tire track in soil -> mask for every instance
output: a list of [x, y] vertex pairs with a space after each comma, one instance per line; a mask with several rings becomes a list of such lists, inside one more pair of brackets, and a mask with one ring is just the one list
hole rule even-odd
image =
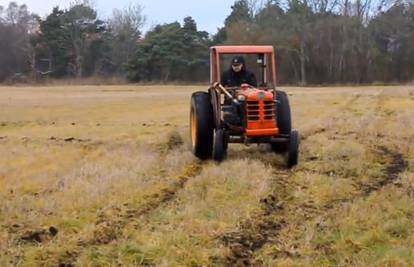
[[[273, 169], [272, 193], [267, 197], [260, 201], [261, 209], [259, 213], [239, 223], [239, 228], [235, 231], [226, 233], [217, 237], [229, 250], [230, 254], [224, 259], [212, 258], [212, 261], [219, 264], [234, 266], [260, 266], [264, 264], [261, 261], [254, 258], [254, 252], [261, 248], [267, 243], [277, 238], [279, 232], [287, 223], [284, 218], [287, 213], [294, 209], [293, 207], [287, 208], [285, 203], [289, 202], [294, 185], [290, 179], [293, 174], [289, 169], [284, 171], [273, 162], [268, 162]], [[347, 100], [337, 108], [337, 114], [341, 114], [341, 112], [346, 110], [361, 96], [355, 95]], [[319, 127], [301, 136], [301, 142], [314, 135], [327, 132], [327, 127]], [[312, 209], [311, 206], [306, 208]]]
[[[352, 203], [354, 200], [368, 197], [373, 193], [378, 191], [387, 186], [392, 185], [399, 187], [402, 185], [397, 182], [399, 175], [409, 167], [409, 163], [405, 159], [403, 154], [387, 147], [388, 146], [378, 146], [369, 141], [361, 140], [356, 132], [349, 131], [347, 132], [341, 131], [343, 132], [336, 131], [335, 134], [341, 136], [345, 139], [351, 135], [353, 136], [354, 140], [358, 140], [358, 142], [366, 147], [378, 158], [377, 162], [379, 162], [384, 165], [381, 170], [381, 175], [370, 177], [370, 181], [364, 183], [352, 176], [351, 178], [358, 192], [347, 198], [333, 199], [319, 209], [313, 206], [306, 207], [304, 210], [312, 215], [305, 215], [306, 219], [313, 219], [317, 216], [322, 216], [330, 211], [348, 203]], [[380, 102], [382, 101], [382, 97], [380, 93], [379, 95], [376, 95], [377, 101], [375, 108], [375, 113], [380, 114], [379, 119], [383, 119], [390, 115], [382, 109]], [[388, 136], [377, 134], [376, 138], [383, 138]], [[352, 106], [350, 106], [343, 111], [352, 111]], [[287, 251], [284, 255], [291, 256], [292, 254]]]
[[[175, 181], [165, 187], [158, 192], [144, 197], [146, 199], [145, 203], [137, 207], [130, 203], [126, 203], [122, 206], [126, 208], [114, 208], [119, 213], [115, 216], [109, 212], [104, 212], [98, 215], [98, 218], [95, 224], [97, 229], [94, 231], [93, 238], [85, 244], [107, 244], [116, 239], [126, 224], [133, 218], [138, 218], [142, 216], [145, 216], [165, 203], [174, 199], [178, 191], [184, 188], [187, 181], [192, 178], [197, 176], [201, 172], [202, 166], [199, 162], [187, 165], [183, 168], [184, 170], [181, 174], [177, 176]], [[118, 220], [113, 220], [113, 217], [118, 217]]]
[[[230, 266], [262, 266], [263, 262], [254, 258], [254, 252], [258, 250], [271, 241], [276, 239], [280, 231], [287, 223], [284, 216], [296, 208], [292, 207], [288, 208], [286, 204], [290, 200], [294, 185], [291, 180], [292, 172], [288, 170], [282, 170], [273, 162], [268, 162], [273, 169], [272, 193], [268, 196], [260, 201], [261, 210], [256, 214], [245, 220], [240, 222], [237, 230], [229, 232], [217, 237], [230, 251], [229, 255], [225, 259], [215, 258], [211, 258], [214, 263]], [[346, 110], [361, 96], [355, 95], [341, 105], [337, 110], [336, 114], [341, 114], [341, 112]], [[314, 135], [327, 132], [327, 127], [320, 127], [314, 129], [300, 138], [303, 141]], [[313, 207], [310, 206], [305, 208], [313, 210]]]
[[[353, 177], [353, 181], [360, 193], [353, 196], [353, 198], [346, 198], [336, 199], [327, 204], [326, 208], [337, 205], [337, 203], [345, 203], [353, 201], [354, 198], [362, 197], [366, 197], [386, 186], [393, 183], [398, 186], [395, 182], [398, 178], [399, 174], [408, 168], [408, 162], [404, 159], [404, 155], [385, 146], [377, 146], [374, 144], [366, 142], [358, 136], [358, 133], [352, 131], [344, 132], [336, 131], [334, 139], [342, 136], [344, 139], [352, 135], [359, 143], [367, 147], [375, 155], [379, 158], [378, 162], [387, 162], [381, 171], [383, 175], [379, 177], [370, 177], [374, 180], [369, 183], [363, 183]], [[391, 115], [382, 108], [381, 102], [384, 100], [382, 94], [376, 95], [375, 113], [378, 114], [380, 119], [383, 119]], [[351, 111], [355, 102], [361, 95], [355, 95], [354, 99], [352, 99], [345, 104], [343, 111], [347, 112]], [[376, 138], [393, 138], [395, 137], [383, 135], [382, 133], [377, 133]], [[318, 129], [313, 134], [318, 134], [325, 131], [325, 127]], [[335, 120], [338, 121], [344, 118], [338, 115]]]
[[[354, 182], [359, 192], [352, 198], [345, 198], [333, 200], [324, 207], [329, 208], [333, 207], [339, 203], [343, 204], [351, 201], [355, 198], [367, 197], [372, 193], [379, 190], [388, 185], [393, 184], [397, 186], [401, 186], [396, 181], [401, 173], [409, 167], [408, 161], [405, 160], [404, 155], [385, 146], [376, 146], [375, 144], [367, 143], [355, 136], [355, 139], [358, 139], [360, 143], [368, 147], [369, 150], [380, 159], [379, 162], [387, 162], [381, 171], [382, 175], [379, 177], [371, 177], [373, 178], [372, 182], [363, 183], [354, 179]], [[383, 109], [381, 103], [384, 97], [380, 94], [376, 96], [378, 101], [375, 105], [375, 113], [378, 114], [381, 119], [385, 118], [390, 115]], [[376, 138], [382, 138], [387, 137], [379, 132]], [[342, 133], [336, 132], [336, 135], [341, 135], [348, 136], [350, 133]], [[344, 110], [351, 110], [351, 106]], [[350, 132], [354, 135], [358, 134], [354, 132]]]
[[[122, 235], [122, 230], [134, 219], [149, 215], [150, 213], [166, 203], [173, 200], [179, 191], [184, 188], [187, 181], [197, 176], [201, 173], [203, 165], [201, 161], [196, 160], [183, 166], [180, 173], [176, 176], [174, 181], [166, 185], [157, 192], [143, 196], [144, 202], [139, 204], [128, 202], [121, 205], [113, 206], [99, 213], [95, 222], [93, 235], [85, 238], [80, 238], [77, 242], [74, 249], [67, 251], [60, 257], [58, 267], [74, 267], [77, 259], [85, 248], [96, 245], [104, 245], [116, 240]], [[160, 152], [160, 162], [163, 162], [169, 153], [183, 144], [181, 137], [178, 133], [172, 132], [168, 137], [168, 141], [164, 144], [160, 144], [156, 147]], [[149, 262], [145, 264], [152, 267], [152, 263]]]
[[[364, 198], [388, 185], [392, 184], [408, 166], [408, 162], [406, 161], [401, 153], [395, 152], [385, 147], [379, 147], [376, 152], [383, 158], [388, 161], [382, 170], [383, 175], [376, 179], [370, 183], [360, 183], [358, 186], [358, 193], [349, 198], [335, 199], [324, 205], [322, 209], [318, 209], [311, 204], [307, 203], [300, 203], [300, 205], [287, 205], [294, 185], [290, 180], [292, 172], [276, 170], [277, 167], [273, 166], [275, 175], [276, 183], [274, 192], [260, 201], [261, 205], [261, 212], [250, 218], [242, 221], [236, 231], [226, 233], [218, 238], [229, 250], [230, 254], [224, 259], [212, 259], [215, 263], [233, 266], [262, 266], [265, 264], [260, 260], [255, 258], [254, 253], [268, 243], [276, 241], [279, 233], [289, 222], [284, 219], [285, 215], [297, 213], [301, 209], [304, 213], [302, 219], [311, 220], [342, 205], [353, 201], [359, 198]], [[283, 254], [291, 254], [287, 252]]]
[[75, 266], [76, 261], [83, 250], [90, 246], [108, 244], [117, 239], [122, 235], [122, 231], [133, 219], [137, 219], [143, 216], [147, 216], [162, 205], [174, 199], [178, 192], [183, 189], [187, 181], [195, 177], [201, 173], [202, 169], [202, 164], [199, 160], [184, 166], [182, 172], [177, 176], [175, 181], [161, 189], [159, 192], [144, 196], [145, 202], [136, 207], [133, 203], [126, 203], [121, 206], [114, 206], [107, 210], [99, 214], [95, 224], [92, 236], [84, 239], [79, 239], [74, 250], [67, 251], [62, 255], [58, 265], [60, 267], [71, 267]]
[[[264, 264], [261, 260], [254, 257], [254, 253], [268, 243], [276, 241], [279, 233], [289, 222], [283, 218], [288, 214], [294, 214], [301, 210], [304, 212], [302, 219], [310, 220], [339, 206], [353, 201], [358, 198], [368, 197], [371, 194], [396, 181], [401, 173], [408, 167], [408, 163], [404, 158], [403, 154], [392, 150], [384, 146], [376, 148], [370, 148], [378, 157], [387, 162], [381, 171], [383, 175], [379, 177], [375, 177], [371, 183], [357, 183], [358, 193], [349, 198], [335, 199], [331, 201], [319, 210], [310, 203], [300, 203], [296, 205], [291, 205], [285, 204], [290, 200], [294, 185], [290, 178], [295, 173], [287, 171], [281, 171], [279, 167], [271, 163], [274, 173], [275, 184], [273, 192], [267, 197], [261, 200], [261, 211], [250, 218], [242, 221], [236, 231], [225, 233], [217, 238], [229, 249], [230, 253], [225, 259], [212, 258], [213, 262], [231, 266], [263, 266]], [[346, 111], [351, 110], [352, 104], [361, 96], [357, 95], [345, 103], [341, 110]], [[326, 132], [326, 127], [321, 127], [308, 134], [302, 141], [313, 135]], [[286, 251], [284, 254], [289, 256], [292, 253]], [[340, 132], [335, 132], [336, 136]]]
[[[143, 196], [144, 202], [139, 204], [128, 202], [123, 204], [109, 207], [98, 214], [94, 226], [94, 230], [91, 236], [79, 237], [72, 246], [62, 254], [58, 255], [57, 262], [57, 266], [62, 267], [71, 267], [75, 266], [77, 259], [85, 248], [95, 245], [100, 245], [107, 244], [117, 239], [122, 233], [123, 228], [133, 219], [136, 219], [149, 214], [165, 203], [173, 200], [178, 192], [183, 189], [187, 181], [195, 177], [202, 172], [202, 161], [196, 160], [181, 167], [181, 171], [174, 177], [174, 181], [167, 184], [162, 188], [156, 192]], [[47, 139], [35, 140], [23, 137], [22, 140], [26, 142], [30, 141], [45, 142], [55, 142], [59, 144], [70, 143], [80, 144], [85, 151], [87, 153], [101, 145], [101, 142], [93, 142], [90, 140], [84, 140], [73, 138], [64, 138], [51, 137]], [[155, 149], [160, 152], [160, 162], [163, 162], [170, 152], [183, 145], [183, 141], [179, 133], [175, 132], [171, 132], [166, 143], [155, 145]], [[52, 240], [49, 236], [49, 231], [42, 229], [41, 230], [29, 231], [18, 240], [28, 241], [32, 244], [45, 244]], [[31, 242], [32, 240], [37, 242]]]
[[[14, 223], [16, 224], [4, 226], [10, 235], [14, 236], [12, 242], [17, 244], [20, 246], [21, 244], [34, 246], [43, 244], [43, 245], [53, 241], [58, 235], [60, 231], [54, 226], [33, 227], [29, 225]], [[10, 138], [6, 136], [3, 140], [7, 141], [21, 141], [22, 144], [29, 144], [46, 145], [53, 144], [58, 145], [73, 144], [77, 146], [81, 149], [81, 158], [84, 158], [104, 144], [102, 141], [94, 141], [90, 139], [79, 139], [71, 137], [63, 138], [52, 137], [48, 138], [31, 138], [23, 136], [24, 137], [12, 137]], [[51, 188], [42, 190], [43, 191], [33, 193], [33, 196], [52, 194], [60, 189], [51, 186]], [[18, 265], [21, 259], [24, 258], [24, 252], [19, 252], [19, 255], [15, 256], [15, 259], [9, 263], [13, 265]], [[58, 266], [62, 266], [59, 263]]]
[[339, 204], [343, 204], [351, 202], [356, 198], [360, 198], [367, 197], [371, 194], [382, 189], [382, 188], [392, 184], [396, 186], [402, 186], [395, 182], [401, 173], [405, 171], [408, 167], [408, 162], [404, 158], [403, 154], [393, 151], [388, 148], [384, 146], [381, 146], [375, 149], [375, 153], [384, 160], [388, 160], [389, 162], [385, 164], [381, 171], [382, 175], [376, 179], [374, 178], [372, 182], [362, 183], [358, 181], [354, 181], [357, 187], [359, 193], [355, 194], [352, 198], [347, 198], [335, 199], [330, 202], [323, 207], [329, 209], [336, 207]]
[[238, 229], [234, 231], [226, 233], [217, 237], [230, 251], [229, 255], [225, 259], [215, 258], [211, 259], [214, 263], [229, 266], [262, 266], [262, 262], [253, 258], [253, 253], [262, 247], [267, 243], [277, 238], [278, 232], [287, 224], [283, 217], [286, 211], [285, 204], [289, 199], [293, 189], [292, 184], [289, 180], [292, 174], [289, 170], [281, 170], [280, 167], [275, 165], [277, 163], [270, 163], [274, 171], [272, 184], [274, 189], [268, 196], [260, 200], [261, 210], [253, 216], [240, 222]]
[[[342, 117], [343, 112], [351, 110], [352, 106], [361, 96], [360, 94], [354, 94], [350, 99], [344, 100], [344, 101], [340, 106], [330, 113], [331, 114], [339, 114], [335, 116], [328, 116], [324, 119], [323, 120], [319, 118], [319, 120], [326, 121], [328, 120], [328, 118], [334, 122], [336, 124]], [[313, 129], [308, 132], [301, 134], [301, 141], [305, 141], [306, 140], [310, 137], [319, 134], [327, 132], [328, 126], [324, 126], [320, 127], [317, 127]]]

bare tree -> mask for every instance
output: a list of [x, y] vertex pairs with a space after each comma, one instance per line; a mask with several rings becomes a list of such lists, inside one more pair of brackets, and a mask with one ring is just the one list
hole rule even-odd
[[16, 74], [22, 75], [29, 71], [32, 54], [30, 50], [30, 36], [33, 31], [32, 29], [35, 18], [28, 10], [26, 5], [19, 5], [14, 2], [11, 2], [6, 9], [0, 6], [0, 80], [1, 80]]
[[115, 9], [112, 16], [109, 21], [109, 26], [112, 33], [114, 37], [113, 52], [113, 62], [116, 67], [120, 70], [124, 64], [129, 62], [133, 54], [138, 41], [141, 37], [141, 30], [145, 23], [146, 19], [143, 13], [143, 7], [139, 3], [135, 3], [128, 6], [121, 10]]

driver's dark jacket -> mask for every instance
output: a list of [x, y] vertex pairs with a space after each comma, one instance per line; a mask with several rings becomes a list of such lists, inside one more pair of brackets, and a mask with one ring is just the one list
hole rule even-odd
[[234, 72], [232, 68], [222, 73], [221, 79], [221, 83], [223, 86], [232, 87], [237, 87], [244, 83], [246, 83], [252, 86], [256, 87], [257, 85], [257, 81], [255, 75], [251, 72], [247, 70], [243, 67], [243, 69], [239, 72]]

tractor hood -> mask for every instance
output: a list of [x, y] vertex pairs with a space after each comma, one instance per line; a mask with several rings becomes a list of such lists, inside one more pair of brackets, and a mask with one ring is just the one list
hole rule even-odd
[[236, 97], [238, 100], [240, 95], [244, 96], [246, 101], [256, 101], [267, 100], [265, 101], [273, 100], [273, 93], [270, 91], [268, 91], [252, 87], [251, 86], [242, 84], [240, 89], [236, 91]]
[[244, 102], [246, 122], [245, 134], [248, 136], [270, 136], [278, 134], [279, 130], [276, 126], [275, 107], [275, 104], [272, 92], [252, 87], [248, 85], [243, 84], [240, 89], [236, 91], [236, 96], [239, 101], [243, 100]]

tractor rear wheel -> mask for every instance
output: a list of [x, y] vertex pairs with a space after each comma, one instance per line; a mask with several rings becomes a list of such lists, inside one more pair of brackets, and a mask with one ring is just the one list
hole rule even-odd
[[225, 158], [227, 150], [227, 142], [224, 130], [222, 129], [218, 129], [215, 134], [214, 147], [213, 157], [216, 161], [220, 162]]
[[190, 127], [192, 150], [193, 154], [197, 157], [201, 159], [206, 159], [211, 158], [213, 150], [214, 124], [214, 119], [213, 108], [210, 99], [209, 93], [205, 92], [196, 92], [192, 94], [191, 100], [190, 119]]
[[[276, 91], [276, 101], [277, 99], [276, 108], [277, 126], [279, 129], [279, 133], [282, 134], [287, 135], [291, 134], [291, 114], [289, 102], [286, 92], [282, 91]], [[289, 149], [288, 148], [287, 144], [281, 143], [273, 143], [272, 145], [271, 143], [272, 149], [273, 151], [281, 153], [285, 152]]]
[[290, 135], [290, 140], [288, 146], [288, 155], [287, 164], [289, 168], [293, 167], [293, 166], [297, 165], [298, 161], [299, 153], [299, 145], [300, 141], [299, 134], [297, 130], [292, 130], [291, 134]]

